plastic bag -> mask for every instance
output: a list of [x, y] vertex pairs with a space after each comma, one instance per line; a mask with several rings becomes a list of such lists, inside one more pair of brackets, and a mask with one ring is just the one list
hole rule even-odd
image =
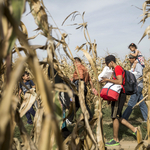
[[98, 80], [101, 81], [103, 79], [101, 78], [106, 78], [110, 79], [111, 77], [113, 72], [112, 69], [111, 69], [107, 66], [105, 66], [103, 70], [99, 76], [98, 75]]
[[133, 73], [136, 77], [137, 73], [138, 72], [131, 70], [133, 69], [129, 70], [132, 74]]

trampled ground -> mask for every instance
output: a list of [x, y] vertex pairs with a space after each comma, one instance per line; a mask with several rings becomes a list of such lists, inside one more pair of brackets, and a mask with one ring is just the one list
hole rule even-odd
[[[120, 146], [113, 147], [109, 147], [106, 149], [110, 150], [108, 149], [124, 150], [122, 149], [127, 150], [134, 149], [137, 144], [136, 139], [136, 138], [129, 129], [122, 125], [120, 125], [119, 133], [120, 145]], [[107, 107], [102, 109], [103, 115], [103, 126], [104, 136], [106, 140], [106, 142], [110, 140], [113, 136], [112, 122], [110, 117], [111, 111], [110, 106]], [[142, 122], [143, 119], [139, 108], [138, 107], [134, 109], [129, 119], [129, 122], [134, 126], [140, 126], [142, 132], [142, 136], [144, 140], [147, 132], [147, 124]], [[33, 127], [33, 125], [28, 125], [26, 121], [27, 121], [26, 117], [24, 116], [22, 119], [24, 123], [26, 130], [27, 128], [28, 133], [30, 133]], [[17, 126], [16, 125], [14, 136], [15, 137], [19, 138], [19, 140], [21, 140], [19, 131]], [[68, 129], [72, 130], [73, 126]], [[78, 116], [80, 113], [80, 109], [78, 112]]]

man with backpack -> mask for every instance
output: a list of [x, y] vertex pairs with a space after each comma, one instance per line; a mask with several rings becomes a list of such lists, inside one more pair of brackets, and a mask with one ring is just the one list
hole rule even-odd
[[132, 126], [128, 121], [123, 118], [122, 117], [122, 111], [124, 104], [126, 100], [126, 95], [125, 90], [123, 86], [125, 85], [125, 72], [122, 67], [116, 64], [116, 60], [115, 56], [111, 55], [110, 55], [106, 57], [105, 60], [106, 65], [111, 69], [111, 67], [114, 71], [115, 77], [114, 75], [113, 79], [109, 79], [103, 78], [104, 79], [100, 82], [110, 82], [116, 84], [122, 85], [122, 91], [120, 93], [118, 101], [112, 101], [111, 106], [111, 116], [113, 123], [113, 137], [110, 141], [106, 143], [106, 146], [113, 146], [120, 145], [119, 142], [118, 136], [119, 126], [119, 122], [127, 127], [132, 130], [133, 134], [136, 135], [137, 131], [137, 127]]
[[[20, 97], [22, 90], [24, 94], [25, 96], [25, 94], [29, 89], [34, 88], [35, 88], [35, 85], [32, 80], [29, 80], [29, 74], [26, 70], [22, 76], [22, 81], [26, 86], [26, 87], [22, 84], [20, 82], [19, 96], [20, 100], [22, 98]], [[28, 125], [29, 124], [33, 124], [31, 116], [31, 113], [34, 118], [35, 114], [35, 110], [33, 109], [33, 105], [26, 113], [25, 116], [26, 114], [27, 120]]]
[[[132, 111], [132, 109], [135, 104], [143, 99], [142, 91], [143, 89], [143, 79], [140, 80], [141, 77], [142, 79], [143, 73], [143, 68], [140, 63], [137, 63], [135, 69], [133, 73], [135, 73], [135, 76], [137, 80], [137, 93], [136, 93], [132, 95], [131, 95], [130, 99], [128, 103], [128, 106], [124, 112], [122, 117], [127, 120], [128, 120], [129, 117]], [[144, 119], [144, 122], [148, 121], [147, 120], [147, 107], [144, 101], [139, 104], [139, 105], [142, 115]], [[131, 64], [132, 65], [133, 65], [137, 58], [135, 56], [129, 55], [129, 60]]]

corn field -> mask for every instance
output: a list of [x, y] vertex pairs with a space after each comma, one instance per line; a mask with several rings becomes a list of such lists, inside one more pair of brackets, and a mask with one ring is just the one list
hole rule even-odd
[[[79, 93], [70, 80], [74, 71], [73, 63], [74, 61], [74, 57], [66, 41], [67, 34], [61, 32], [58, 28], [60, 39], [54, 38], [52, 34], [54, 29], [48, 21], [47, 16], [48, 11], [44, 5], [44, 0], [0, 0], [0, 45], [1, 49], [0, 54], [0, 102], [0, 149], [3, 150], [11, 149], [16, 150], [43, 150], [58, 149], [63, 150], [67, 149], [72, 150], [78, 149], [103, 150], [105, 149], [105, 142], [103, 133], [102, 114], [102, 109], [108, 104], [100, 98], [100, 96], [93, 95], [88, 85], [88, 96], [87, 94], [88, 105], [94, 107], [94, 115], [92, 120], [88, 122], [89, 117], [88, 112], [85, 106], [83, 90], [84, 90], [84, 84], [80, 80]], [[83, 28], [83, 34], [86, 42], [81, 45], [77, 45], [76, 50], [83, 52], [85, 58], [81, 58], [83, 63], [88, 69], [93, 83], [97, 91], [99, 91], [103, 85], [98, 82], [98, 76], [105, 66], [103, 58], [98, 57], [96, 40], [92, 41], [89, 33], [87, 29], [87, 22], [84, 21], [85, 12], [81, 13], [76, 11], [68, 15], [62, 24], [63, 26], [66, 20], [71, 16], [74, 20], [77, 15], [82, 18], [82, 23], [78, 23], [77, 29]], [[35, 115], [33, 125], [33, 138], [28, 134], [19, 112], [22, 101], [18, 97], [19, 83], [21, 80], [22, 75], [25, 70], [30, 73], [30, 77], [34, 82], [36, 86], [36, 94], [33, 90], [29, 92], [38, 99], [38, 108]], [[57, 95], [57, 92], [66, 91], [73, 102], [68, 112], [74, 111], [74, 100], [73, 93], [69, 86], [72, 88], [75, 94], [79, 95], [79, 99], [82, 113], [76, 121], [72, 133], [63, 141], [61, 134], [61, 125], [66, 120], [62, 118], [62, 109], [61, 104]], [[32, 37], [28, 37], [28, 32], [26, 26], [21, 20], [22, 13], [25, 13], [25, 4], [28, 3], [30, 7], [31, 13], [38, 28], [36, 30], [40, 32]], [[143, 96], [150, 94], [148, 90], [150, 71], [150, 59], [145, 60], [144, 78], [144, 85]], [[30, 45], [29, 42], [34, 39], [40, 34], [47, 39], [46, 45]], [[148, 0], [143, 5], [143, 19], [140, 21], [144, 23], [147, 18], [150, 17], [149, 13], [150, 9], [150, 1]], [[36, 49], [47, 50], [47, 59], [40, 61], [39, 60], [36, 53]], [[124, 69], [129, 70], [130, 68], [130, 64], [128, 60], [128, 56], [126, 56], [123, 62], [117, 57], [117, 64], [121, 65]], [[68, 84], [59, 83], [55, 84], [53, 67], [57, 71], [58, 75]], [[20, 132], [22, 143], [17, 139], [13, 137], [15, 127], [18, 126]], [[62, 46], [65, 56], [60, 60], [58, 56], [57, 48]], [[147, 35], [150, 37], [150, 25], [145, 31], [140, 41]], [[48, 75], [48, 66], [51, 66], [51, 74], [52, 80], [49, 80]], [[12, 62], [12, 57], [15, 52], [19, 56]], [[144, 141], [139, 141], [137, 147], [143, 145]], [[84, 121], [84, 125], [80, 126], [79, 125], [83, 119]], [[25, 54], [25, 56], [20, 55], [22, 50]], [[15, 43], [19, 40], [19, 46]], [[150, 138], [150, 134], [148, 132], [148, 139]], [[94, 132], [94, 127], [96, 127], [96, 132]], [[21, 99], [24, 99], [23, 94]], [[147, 125], [149, 128], [149, 121]], [[56, 109], [58, 106], [59, 110]], [[127, 99], [128, 102], [129, 97]]]

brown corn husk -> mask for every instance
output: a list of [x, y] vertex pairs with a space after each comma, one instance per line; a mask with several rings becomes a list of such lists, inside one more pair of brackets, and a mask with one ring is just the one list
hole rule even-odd
[[[34, 20], [38, 27], [37, 28], [38, 33], [32, 37], [28, 37], [28, 32], [24, 22], [19, 22], [24, 9], [25, 0], [20, 1], [13, 1], [0, 2], [0, 43], [1, 47], [0, 56], [0, 104], [0, 149], [20, 149], [18, 150], [28, 149], [35, 150], [40, 149], [44, 150], [53, 149], [99, 149], [101, 150], [105, 149], [102, 121], [102, 109], [108, 105], [100, 97], [93, 94], [89, 85], [87, 85], [88, 91], [87, 97], [86, 97], [89, 107], [94, 110], [94, 118], [89, 123], [88, 120], [89, 116], [85, 106], [83, 90], [84, 88], [83, 81], [80, 82], [79, 91], [78, 93], [75, 86], [70, 80], [75, 69], [72, 62], [74, 62], [73, 55], [66, 41], [69, 35], [66, 33], [62, 33], [57, 26], [53, 27], [48, 23], [47, 14], [47, 10], [42, 0], [28, 0]], [[74, 21], [77, 16], [82, 17], [82, 22], [73, 24], [73, 25], [77, 25], [77, 29], [83, 28], [83, 32], [85, 41], [81, 46], [77, 45], [76, 50], [83, 52], [82, 62], [88, 70], [94, 86], [99, 93], [103, 85], [100, 85], [98, 81], [98, 76], [105, 66], [104, 62], [104, 58], [98, 57], [96, 39], [93, 42], [87, 29], [88, 23], [84, 21], [85, 12], [81, 13], [74, 11], [64, 20], [63, 25], [70, 16]], [[32, 135], [26, 132], [25, 125], [19, 115], [18, 110], [25, 106], [17, 97], [18, 95], [19, 84], [22, 74], [26, 69], [30, 74], [30, 78], [35, 82], [39, 106], [34, 117], [33, 130]], [[63, 142], [61, 136], [61, 128], [62, 122], [68, 117], [62, 118], [62, 107], [58, 95], [58, 91], [67, 92], [69, 96], [73, 101], [70, 109], [69, 114], [73, 111], [75, 111], [73, 94], [78, 94], [81, 107], [81, 113], [77, 121], [75, 119], [75, 126], [70, 136]], [[143, 94], [145, 97], [148, 93], [148, 101], [146, 101], [149, 111], [150, 89], [149, 85], [150, 69], [149, 70], [150, 60], [145, 60], [145, 67], [143, 71], [144, 75], [143, 76], [144, 85]], [[135, 148], [139, 149], [143, 144], [143, 148], [149, 147], [150, 143], [149, 142], [150, 136], [149, 115], [148, 118], [147, 126], [148, 134], [148, 141], [141, 141], [141, 133], [137, 133], [138, 141], [138, 146]], [[45, 36], [47, 40], [45, 45], [30, 45], [28, 41], [36, 38], [38, 35]], [[150, 17], [149, 12], [150, 11], [149, 7], [150, 1], [148, 0], [143, 5], [143, 18], [141, 22], [145, 22], [148, 17]], [[117, 64], [121, 65], [124, 69], [129, 70], [131, 66], [128, 60], [128, 56], [125, 57], [123, 61], [116, 55], [117, 60]], [[48, 59], [39, 62], [36, 52], [36, 49], [47, 50]], [[57, 71], [59, 76], [64, 80], [64, 83], [58, 84], [54, 84], [54, 77], [53, 68]], [[17, 139], [13, 137], [14, 129], [17, 124], [21, 134], [22, 143]], [[60, 38], [57, 39], [52, 36], [52, 30], [59, 30]], [[34, 102], [35, 98], [34, 100], [26, 105], [24, 112], [20, 112], [22, 117], [25, 113]], [[51, 74], [52, 80], [49, 80], [47, 75], [48, 65], [51, 65]], [[62, 46], [65, 56], [58, 57], [58, 50]], [[147, 35], [149, 36], [149, 28], [148, 26], [140, 41]], [[16, 59], [12, 62], [11, 57], [14, 52], [18, 54]], [[24, 4], [20, 7], [16, 7], [18, 2]], [[17, 38], [21, 46], [14, 43]], [[24, 57], [20, 54], [21, 50], [25, 53]], [[20, 95], [25, 99], [27, 96]], [[96, 133], [93, 132], [96, 126]], [[126, 97], [128, 102], [130, 97]], [[33, 139], [31, 141], [31, 135]]]

